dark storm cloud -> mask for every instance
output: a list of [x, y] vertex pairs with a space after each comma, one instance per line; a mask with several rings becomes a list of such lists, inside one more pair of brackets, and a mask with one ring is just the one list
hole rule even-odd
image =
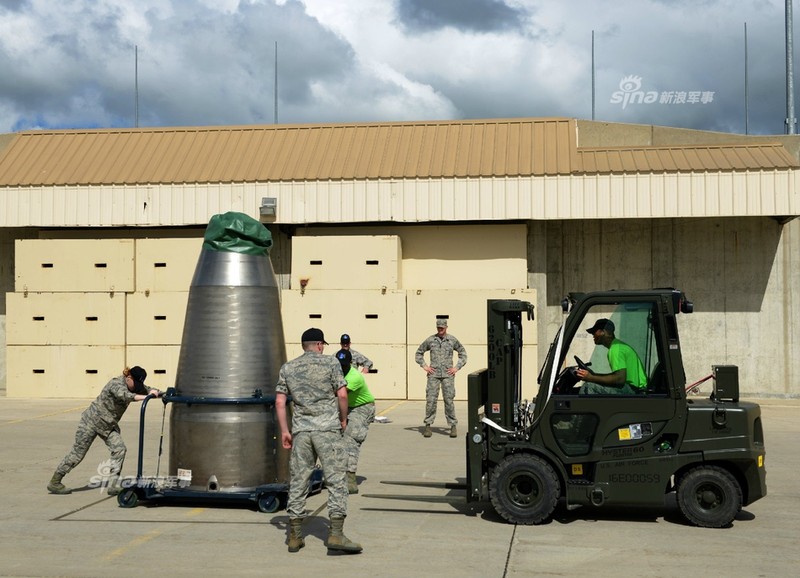
[[523, 11], [509, 6], [501, 0], [397, 0], [395, 6], [398, 20], [407, 30], [425, 32], [450, 27], [460, 30], [476, 32], [495, 32], [520, 28], [525, 15]]
[[[159, 54], [147, 54], [160, 74], [156, 75], [145, 73], [152, 81], [151, 87], [158, 91], [159, 105], [154, 108], [160, 116], [151, 118], [151, 123], [162, 124], [166, 118], [181, 123], [208, 124], [239, 124], [253, 122], [269, 122], [273, 121], [274, 99], [275, 45], [277, 41], [279, 112], [287, 103], [294, 107], [311, 105], [313, 86], [346, 77], [353, 65], [354, 55], [349, 45], [304, 12], [302, 5], [295, 1], [281, 6], [266, 4], [240, 4], [237, 13], [221, 18], [215, 13], [207, 13], [182, 22], [187, 29], [177, 36], [170, 49], [177, 51], [187, 67], [176, 67], [172, 64], [172, 77], [159, 62]], [[153, 23], [153, 37], [169, 33], [174, 22], [167, 20]], [[190, 93], [179, 100], [159, 88], [164, 82], [177, 91]], [[279, 119], [289, 122], [284, 114]]]
[[134, 43], [138, 45], [139, 126], [237, 124], [273, 121], [275, 42], [278, 42], [279, 74], [279, 100], [302, 106], [313, 101], [312, 87], [347, 76], [355, 58], [349, 44], [305, 13], [302, 3], [290, 1], [283, 5], [241, 2], [235, 12], [221, 12], [198, 1], [177, 1], [170, 12], [149, 11], [142, 14], [149, 31], [132, 41], [119, 33], [125, 26], [122, 13], [112, 7], [107, 10], [95, 10], [90, 3], [80, 13], [81, 27], [56, 26], [32, 52], [0, 49], [0, 74], [5, 80], [0, 96], [0, 106], [16, 109], [17, 118], [10, 128], [17, 130], [35, 127], [90, 126], [132, 126], [135, 117], [135, 74]]
[[20, 11], [24, 7], [29, 4], [29, 0], [0, 0], [0, 13], [6, 10], [11, 11]]

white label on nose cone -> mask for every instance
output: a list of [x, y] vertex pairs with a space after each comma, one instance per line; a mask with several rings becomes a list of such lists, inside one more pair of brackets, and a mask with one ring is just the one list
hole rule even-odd
[[177, 471], [177, 476], [178, 480], [182, 481], [191, 482], [192, 478], [192, 471], [187, 469], [180, 469], [180, 467]]

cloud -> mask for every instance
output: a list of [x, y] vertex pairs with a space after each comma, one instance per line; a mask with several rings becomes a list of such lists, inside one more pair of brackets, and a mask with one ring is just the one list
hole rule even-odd
[[397, 0], [395, 7], [399, 21], [409, 32], [438, 30], [447, 27], [452, 27], [460, 30], [478, 32], [500, 31], [521, 28], [524, 10], [509, 6], [501, 0]]
[[[595, 39], [595, 119], [742, 132], [745, 126], [743, 24], [748, 22], [749, 130], [754, 133], [783, 133], [785, 108], [783, 20], [784, 2], [777, 0], [706, 0], [702, 2], [651, 0], [572, 0], [566, 3], [541, 0], [303, 0], [26, 0], [0, 4], [0, 132], [39, 127], [133, 127], [137, 101], [140, 126], [231, 125], [271, 123], [274, 119], [275, 42], [278, 50], [278, 121], [287, 123], [376, 121], [543, 116], [592, 117], [592, 31]], [[623, 107], [611, 101], [623, 76], [638, 75], [646, 91], [713, 93], [713, 101], [702, 104], [656, 102]], [[134, 49], [138, 46], [138, 102], [137, 98]]]

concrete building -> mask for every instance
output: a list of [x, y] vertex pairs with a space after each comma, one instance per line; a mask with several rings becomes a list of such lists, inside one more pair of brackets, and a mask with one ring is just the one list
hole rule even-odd
[[[525, 394], [533, 395], [539, 363], [560, 322], [560, 301], [568, 291], [678, 286], [695, 302], [695, 314], [680, 319], [688, 384], [709, 375], [712, 364], [738, 364], [743, 395], [800, 398], [800, 365], [792, 354], [798, 338], [800, 306], [792, 301], [800, 286], [797, 220], [800, 137], [751, 137], [648, 126], [614, 124], [555, 118], [359, 124], [27, 132], [0, 136], [0, 337], [0, 380], [10, 396], [89, 396], [127, 363], [148, 366], [158, 387], [171, 386], [182, 327], [182, 309], [205, 225], [213, 214], [234, 210], [260, 218], [274, 234], [272, 260], [282, 288], [284, 328], [290, 357], [299, 352], [298, 335], [307, 326], [323, 327], [332, 344], [344, 331], [352, 335], [354, 348], [371, 357], [379, 371], [368, 378], [373, 392], [385, 399], [424, 398], [424, 376], [412, 359], [417, 345], [434, 330], [434, 318], [444, 316], [470, 353], [468, 372], [485, 366], [485, 299], [516, 296], [535, 303], [537, 320], [526, 341]], [[467, 372], [460, 372], [457, 390], [463, 399]]]

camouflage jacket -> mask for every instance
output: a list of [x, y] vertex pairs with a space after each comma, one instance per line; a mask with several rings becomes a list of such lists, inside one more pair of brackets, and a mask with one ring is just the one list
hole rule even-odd
[[370, 369], [372, 368], [373, 362], [365, 356], [359, 352], [351, 348], [350, 351], [352, 358], [351, 365], [356, 368], [363, 367]]
[[446, 334], [444, 338], [440, 338], [435, 333], [421, 343], [416, 352], [415, 359], [416, 363], [423, 368], [425, 364], [423, 355], [426, 351], [430, 351], [430, 366], [436, 371], [431, 375], [434, 377], [447, 377], [447, 369], [453, 367], [453, 357], [454, 353], [458, 353], [458, 361], [456, 365], [456, 369], [461, 369], [467, 362], [467, 353], [465, 349], [458, 339], [452, 335]]
[[292, 432], [317, 431], [341, 431], [337, 394], [338, 389], [346, 386], [341, 366], [335, 357], [321, 354], [315, 352], [305, 351], [302, 355], [284, 364], [280, 369], [276, 392], [290, 395], [293, 401]]
[[98, 396], [82, 414], [82, 420], [93, 426], [95, 430], [101, 433], [108, 433], [116, 429], [120, 420], [131, 402], [133, 402], [135, 394], [128, 389], [124, 376], [120, 375], [111, 379], [103, 388]]

